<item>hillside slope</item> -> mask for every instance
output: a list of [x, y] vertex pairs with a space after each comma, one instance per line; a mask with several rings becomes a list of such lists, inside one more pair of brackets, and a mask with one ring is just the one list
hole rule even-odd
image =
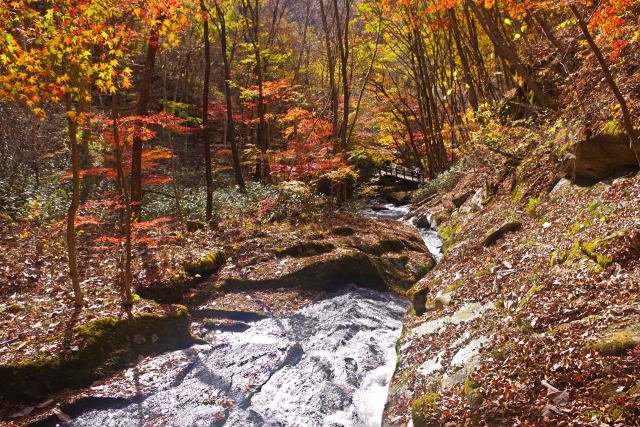
[[413, 287], [414, 312], [405, 318], [405, 332], [399, 346], [399, 360], [385, 412], [386, 425], [403, 425], [412, 419], [413, 425], [461, 425], [471, 421], [482, 424], [542, 424], [553, 425], [614, 423], [618, 425], [640, 424], [640, 204], [640, 175], [632, 172], [579, 185], [564, 177], [576, 175], [559, 160], [563, 150], [576, 154], [576, 142], [581, 138], [573, 126], [527, 130], [510, 128], [520, 136], [511, 143], [503, 140], [502, 155], [482, 148], [471, 154], [433, 184], [415, 193], [414, 213], [423, 213], [440, 222], [439, 231], [447, 240], [443, 260]]

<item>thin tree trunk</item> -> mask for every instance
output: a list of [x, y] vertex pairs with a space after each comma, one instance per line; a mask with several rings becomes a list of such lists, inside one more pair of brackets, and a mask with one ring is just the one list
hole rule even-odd
[[67, 113], [68, 130], [71, 148], [72, 178], [72, 199], [68, 211], [67, 219], [66, 236], [68, 261], [70, 276], [74, 293], [74, 302], [77, 310], [81, 309], [84, 304], [84, 296], [80, 285], [77, 266], [76, 236], [75, 229], [75, 219], [79, 204], [79, 186], [80, 188], [78, 145], [77, 137], [78, 121], [79, 118], [73, 110], [71, 95], [68, 92], [65, 96], [66, 109]]
[[348, 146], [350, 142], [352, 134], [354, 130], [358, 116], [363, 95], [371, 73], [377, 54], [380, 39], [382, 31], [381, 25], [382, 21], [382, 8], [380, 11], [378, 26], [374, 51], [368, 68], [364, 78], [362, 84], [359, 94], [353, 118], [348, 134], [346, 141], [346, 146]]
[[[143, 73], [140, 85], [138, 100], [136, 108], [136, 116], [146, 116], [148, 109], [150, 87], [154, 69], [155, 59], [158, 48], [158, 38], [159, 24], [151, 30], [149, 38]], [[132, 146], [131, 173], [131, 200], [133, 216], [136, 220], [140, 219], [142, 204], [142, 148], [143, 142], [139, 135], [134, 135]]]
[[337, 0], [333, 0], [335, 18], [337, 33], [340, 60], [343, 91], [343, 117], [339, 132], [339, 136], [341, 143], [341, 148], [344, 153], [347, 149], [347, 135], [348, 119], [350, 108], [350, 94], [348, 70], [349, 52], [349, 43], [348, 45], [349, 34], [350, 0], [345, 0], [345, 5], [344, 32], [340, 22]]
[[640, 156], [636, 148], [637, 140], [636, 133], [634, 129], [629, 109], [625, 100], [613, 78], [610, 70], [600, 50], [589, 32], [587, 24], [573, 3], [568, 5], [570, 9], [576, 18], [579, 26], [583, 33], [590, 47], [597, 59], [604, 75], [606, 81], [621, 107], [624, 125], [630, 140], [630, 147], [634, 153], [638, 164], [640, 167]]
[[255, 5], [252, 6], [250, 0], [243, 0], [243, 13], [250, 40], [254, 51], [254, 55], [256, 63], [255, 67], [257, 76], [258, 96], [258, 101], [257, 110], [259, 122], [257, 133], [257, 144], [260, 150], [260, 157], [256, 163], [256, 179], [266, 179], [269, 175], [269, 164], [267, 156], [269, 145], [266, 132], [267, 132], [265, 118], [266, 110], [264, 100], [264, 90], [263, 85], [264, 79], [261, 49], [259, 41], [260, 12], [259, 7], [259, 0], [255, 0]]
[[123, 158], [120, 143], [118, 125], [119, 112], [118, 111], [118, 97], [115, 91], [112, 95], [112, 108], [113, 130], [113, 135], [116, 154], [117, 174], [121, 179], [120, 186], [120, 197], [124, 205], [125, 256], [125, 260], [122, 278], [122, 306], [130, 318], [133, 305], [133, 301], [131, 285], [132, 281], [132, 272], [131, 268], [132, 256], [132, 243], [131, 220], [132, 214], [131, 209], [131, 205], [128, 188], [124, 175], [123, 166]]
[[461, 62], [466, 83], [469, 85], [469, 102], [475, 112], [478, 110], [478, 97], [476, 93], [475, 86], [471, 74], [469, 65], [466, 54], [462, 46], [461, 37], [454, 9], [453, 8], [449, 10], [449, 14], [453, 30], [453, 34], [459, 58]]
[[200, 6], [204, 22], [203, 25], [203, 35], [205, 59], [205, 65], [203, 91], [202, 98], [203, 105], [202, 110], [202, 119], [204, 146], [205, 172], [206, 186], [206, 202], [205, 217], [206, 221], [210, 221], [212, 217], [213, 201], [213, 189], [212, 168], [210, 142], [208, 124], [209, 90], [211, 66], [209, 30], [209, 24], [208, 20], [209, 14], [203, 0], [200, 0]]
[[335, 78], [335, 59], [331, 45], [330, 28], [328, 24], [327, 17], [324, 6], [324, 0], [320, 0], [320, 7], [322, 23], [324, 32], [327, 55], [329, 82], [329, 95], [331, 107], [331, 121], [334, 135], [338, 136], [338, 93]]
[[305, 49], [309, 21], [311, 9], [311, 0], [306, 0], [306, 10], [304, 27], [302, 40], [300, 52], [295, 67], [293, 80], [294, 82], [298, 81], [299, 74]]
[[490, 16], [490, 12], [480, 7], [472, 0], [467, 0], [466, 2], [477, 17], [486, 34], [493, 44], [496, 55], [509, 62], [517, 74], [521, 76], [526, 82], [529, 88], [533, 93], [535, 99], [540, 106], [552, 108], [554, 104], [543, 91], [541, 87], [536, 81], [524, 65], [516, 53], [504, 38], [495, 24], [495, 20]]
[[234, 171], [236, 183], [239, 187], [241, 192], [245, 193], [245, 186], [242, 173], [237, 145], [235, 139], [233, 112], [231, 89], [231, 80], [230, 59], [227, 55], [226, 22], [224, 15], [217, 2], [216, 4], [216, 11], [219, 23], [219, 33], [221, 44], [221, 50], [224, 66], [224, 84], [226, 107], [226, 142], [231, 146]]
[[[173, 139], [172, 135], [171, 130], [167, 130], [167, 138], [169, 142], [171, 153], [170, 164], [172, 176], [172, 184], [178, 217], [179, 220], [183, 228], [186, 228], [183, 214], [181, 205], [180, 194], [178, 190], [176, 179], [175, 157]], [[167, 69], [166, 63], [163, 72], [163, 97], [165, 109], [166, 111], [167, 99], [167, 86], [166, 79]]]
[[[82, 135], [79, 146], [79, 166], [80, 170], [91, 168], [92, 163], [90, 149], [89, 145], [91, 140], [91, 129], [89, 125], [84, 129], [82, 129]], [[92, 175], [90, 176], [86, 176], [82, 181], [80, 200], [86, 200], [90, 197], [96, 182], [96, 177]], [[89, 114], [91, 111], [91, 104], [85, 99], [78, 100], [78, 112], [82, 114]]]

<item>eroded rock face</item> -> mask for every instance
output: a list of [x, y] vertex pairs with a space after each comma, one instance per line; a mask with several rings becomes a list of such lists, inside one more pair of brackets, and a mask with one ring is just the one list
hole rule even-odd
[[[405, 324], [406, 329], [400, 341], [397, 369], [392, 380], [383, 421], [383, 426], [405, 426], [410, 419], [414, 427], [423, 426], [440, 425], [441, 421], [428, 417], [429, 409], [439, 410], [440, 393], [445, 390], [456, 389], [463, 391], [471, 406], [478, 406], [484, 398], [473, 380], [473, 373], [480, 364], [480, 354], [486, 351], [485, 347], [489, 340], [489, 336], [473, 327], [488, 313], [495, 309], [493, 302], [489, 301], [483, 304], [479, 302], [466, 303], [448, 314], [434, 313], [429, 317], [421, 319], [415, 324]], [[461, 336], [446, 347], [430, 344], [457, 333]], [[415, 394], [416, 384], [427, 385], [428, 394]], [[406, 401], [413, 401], [409, 413], [405, 410]], [[457, 332], [462, 324], [466, 328], [462, 335]]]
[[488, 233], [482, 242], [482, 245], [486, 247], [491, 245], [495, 243], [507, 233], [519, 230], [522, 226], [521, 222], [517, 220], [511, 220], [504, 223], [496, 229]]
[[233, 263], [228, 263], [221, 270], [215, 284], [215, 289], [225, 291], [245, 289], [258, 289], [288, 287], [301, 284], [305, 289], [326, 289], [350, 283], [379, 290], [405, 291], [426, 274], [436, 264], [417, 230], [409, 225], [394, 220], [359, 218], [340, 225], [340, 233], [336, 227], [322, 234], [321, 238], [312, 242], [280, 242], [286, 245], [272, 250], [274, 256], [266, 258], [255, 264], [239, 268]]
[[629, 137], [624, 132], [619, 123], [609, 122], [600, 133], [590, 138], [578, 142], [566, 150], [562, 158], [563, 168], [566, 174], [577, 179], [597, 181], [609, 177], [620, 175], [638, 168], [638, 164], [630, 145]]

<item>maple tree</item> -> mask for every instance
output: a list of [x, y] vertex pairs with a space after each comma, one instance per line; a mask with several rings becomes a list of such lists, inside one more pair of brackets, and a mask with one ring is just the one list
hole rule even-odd
[[[71, 151], [72, 185], [72, 197], [68, 212], [66, 234], [69, 268], [77, 309], [84, 305], [83, 293], [79, 282], [76, 249], [75, 222], [79, 203], [79, 183], [80, 179], [77, 136], [78, 128], [86, 122], [86, 115], [73, 107], [75, 103], [91, 98], [89, 88], [92, 83], [106, 91], [110, 90], [117, 78], [122, 79], [127, 85], [131, 70], [116, 71], [114, 67], [118, 62], [103, 57], [102, 61], [92, 57], [90, 48], [94, 45], [107, 45], [109, 40], [104, 24], [111, 15], [111, 10], [91, 2], [69, 0], [51, 5], [46, 11], [41, 11], [21, 2], [4, 3], [1, 12], [4, 25], [0, 28], [0, 36], [4, 41], [4, 48], [0, 60], [8, 72], [0, 76], [0, 96], [10, 99], [22, 99], [39, 115], [44, 116], [46, 112], [38, 105], [43, 100], [58, 102], [64, 100], [68, 125], [68, 134]], [[26, 49], [22, 47], [22, 42], [29, 39], [30, 43]], [[17, 27], [21, 30], [14, 35], [12, 29]]]

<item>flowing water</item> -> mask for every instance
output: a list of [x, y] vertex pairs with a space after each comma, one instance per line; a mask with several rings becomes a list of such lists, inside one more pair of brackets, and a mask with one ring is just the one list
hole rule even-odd
[[208, 338], [213, 344], [194, 346], [186, 350], [168, 353], [146, 360], [124, 374], [126, 379], [118, 384], [129, 382], [135, 390], [130, 390], [131, 399], [119, 402], [118, 408], [86, 409], [68, 424], [78, 426], [164, 425], [205, 426], [379, 426], [390, 380], [397, 360], [395, 345], [401, 333], [401, 320], [408, 307], [408, 302], [393, 295], [355, 287], [351, 287], [301, 309], [289, 316], [269, 318], [255, 322], [244, 332], [218, 332]]
[[[401, 334], [402, 320], [409, 304], [405, 299], [389, 294], [352, 286], [286, 316], [268, 318], [251, 322], [250, 328], [243, 332], [212, 332], [205, 337], [210, 344], [195, 345], [185, 350], [171, 352], [146, 359], [105, 384], [94, 386], [86, 399], [68, 414], [74, 418], [65, 424], [75, 426], [136, 426], [149, 425], [196, 426], [379, 426], [397, 356], [395, 345]], [[406, 219], [410, 207], [371, 202], [361, 215], [399, 220], [414, 224], [416, 218]], [[432, 254], [439, 260], [442, 241], [432, 228], [418, 228]]]
[[381, 203], [372, 199], [361, 212], [362, 216], [377, 218], [391, 219], [405, 222], [417, 228], [425, 243], [428, 249], [436, 261], [439, 262], [442, 256], [442, 251], [443, 239], [438, 235], [437, 230], [430, 219], [426, 222], [429, 224], [420, 224], [429, 226], [423, 227], [417, 225], [417, 217], [413, 217], [407, 218], [410, 210], [410, 205], [405, 205], [399, 206], [389, 203]]

